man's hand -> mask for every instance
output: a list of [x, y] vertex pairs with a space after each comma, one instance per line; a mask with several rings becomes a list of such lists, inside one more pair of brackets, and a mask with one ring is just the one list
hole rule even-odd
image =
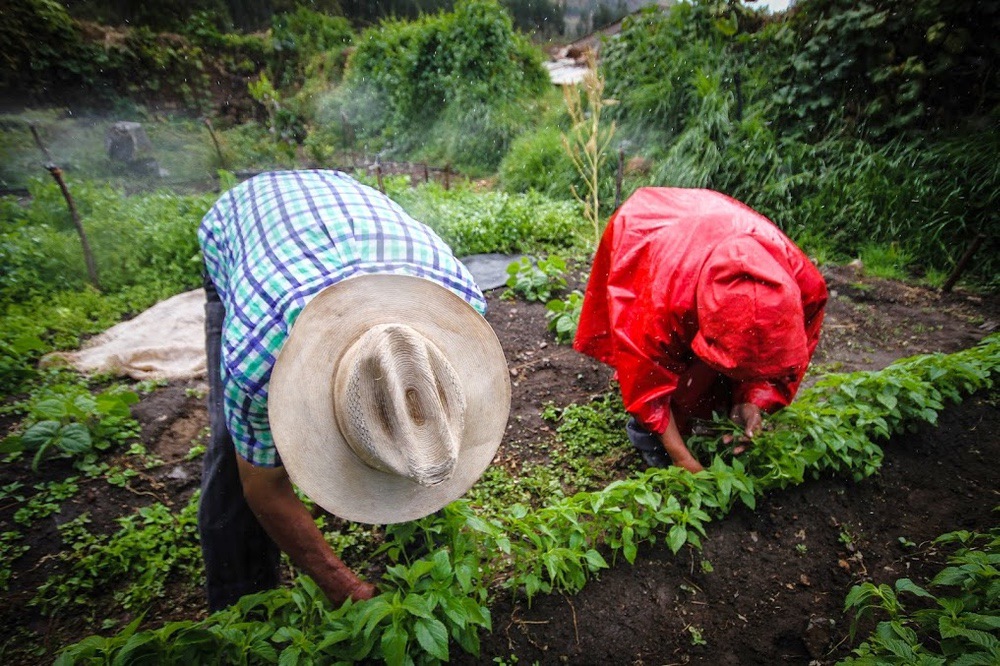
[[744, 427], [744, 436], [739, 439], [740, 443], [734, 448], [733, 452], [737, 455], [746, 450], [747, 445], [754, 436], [762, 427], [762, 418], [760, 408], [752, 403], [741, 403], [734, 406], [730, 413], [730, 418], [739, 425]]
[[693, 473], [701, 472], [704, 468], [690, 452], [678, 430], [674, 416], [671, 410], [669, 423], [665, 432], [660, 435], [661, 442], [675, 465], [683, 468]]

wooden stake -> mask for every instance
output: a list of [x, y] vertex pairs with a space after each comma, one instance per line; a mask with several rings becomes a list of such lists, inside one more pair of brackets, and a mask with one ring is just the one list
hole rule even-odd
[[217, 139], [211, 120], [208, 117], [204, 118], [204, 123], [208, 130], [213, 141], [219, 161], [220, 167], [223, 169], [227, 169], [226, 162], [223, 156], [220, 145]]
[[978, 250], [986, 239], [986, 235], [980, 232], [974, 239], [956, 265], [954, 269], [941, 288], [942, 292], [949, 293], [957, 282], [971, 260], [973, 256]]
[[90, 282], [100, 292], [101, 288], [95, 262], [86, 234], [73, 200], [66, 184], [63, 178], [61, 169], [55, 165], [48, 151], [42, 142], [34, 124], [30, 124], [29, 127], [37, 145], [47, 160], [45, 167], [59, 186], [70, 212], [72, 220], [80, 238], [84, 258]]

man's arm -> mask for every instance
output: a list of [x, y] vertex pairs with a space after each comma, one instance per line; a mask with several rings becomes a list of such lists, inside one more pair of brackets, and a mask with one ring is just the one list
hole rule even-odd
[[678, 430], [672, 410], [670, 412], [670, 419], [666, 430], [659, 436], [664, 448], [671, 458], [674, 464], [695, 473], [704, 470], [703, 466], [694, 457], [686, 445]]
[[280, 549], [288, 554], [294, 564], [310, 575], [331, 601], [339, 605], [349, 597], [356, 601], [372, 598], [376, 592], [375, 586], [360, 580], [340, 559], [326, 542], [307, 509], [298, 498], [284, 468], [256, 467], [237, 454], [237, 461], [245, 498], [258, 520]]

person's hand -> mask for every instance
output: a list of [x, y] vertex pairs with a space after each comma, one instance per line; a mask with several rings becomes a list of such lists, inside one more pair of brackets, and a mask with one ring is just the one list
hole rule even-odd
[[746, 450], [747, 446], [756, 433], [762, 428], [762, 418], [760, 408], [752, 403], [741, 403], [734, 406], [730, 413], [730, 418], [736, 423], [744, 428], [744, 434], [739, 440], [739, 444], [734, 448], [733, 452], [737, 455]]
[[352, 589], [350, 593], [350, 598], [356, 602], [371, 599], [377, 594], [377, 589], [374, 584], [359, 580], [357, 584]]
[[685, 456], [681, 456], [673, 459], [674, 465], [681, 467], [693, 473], [696, 473], [704, 470], [704, 467], [689, 453]]
[[661, 443], [675, 465], [683, 468], [693, 473], [701, 472], [704, 468], [690, 452], [678, 430], [673, 412], [671, 410], [670, 419], [667, 428], [663, 433], [659, 435]]

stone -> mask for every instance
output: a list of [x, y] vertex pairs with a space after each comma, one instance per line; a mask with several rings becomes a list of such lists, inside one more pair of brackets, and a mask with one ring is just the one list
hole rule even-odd
[[142, 175], [160, 175], [160, 170], [153, 153], [153, 147], [142, 125], [138, 122], [118, 121], [107, 127], [105, 138], [105, 147], [109, 158], [126, 166], [129, 170]]

